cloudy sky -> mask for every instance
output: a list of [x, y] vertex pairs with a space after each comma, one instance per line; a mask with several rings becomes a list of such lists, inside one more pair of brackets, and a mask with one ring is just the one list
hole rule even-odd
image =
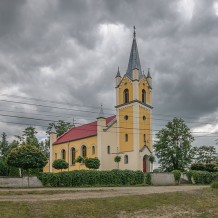
[[196, 138], [195, 145], [215, 145], [215, 140], [218, 136], [218, 0], [171, 0], [166, 1], [150, 0], [55, 0], [0, 0], [0, 132], [5, 131], [10, 139], [14, 135], [20, 135], [26, 126], [31, 125], [37, 127], [39, 139], [45, 136], [44, 131], [49, 122], [61, 119], [73, 122], [73, 116], [78, 125], [95, 119], [101, 103], [105, 109], [105, 114], [114, 114], [115, 97], [114, 78], [119, 65], [122, 76], [126, 73], [132, 40], [133, 26], [136, 25], [136, 35], [142, 67], [146, 73], [150, 67], [153, 80], [153, 135], [175, 116], [182, 117], [187, 123]]

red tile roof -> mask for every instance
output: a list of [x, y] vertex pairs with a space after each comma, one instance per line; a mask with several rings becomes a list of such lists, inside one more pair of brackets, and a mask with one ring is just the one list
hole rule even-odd
[[[76, 127], [73, 128], [68, 131], [58, 138], [57, 141], [52, 144], [54, 145], [60, 144], [66, 142], [73, 141], [84, 138], [94, 136], [98, 135], [97, 134], [97, 121], [90, 123]], [[116, 116], [115, 115], [107, 118], [106, 119], [106, 125], [112, 121]]]

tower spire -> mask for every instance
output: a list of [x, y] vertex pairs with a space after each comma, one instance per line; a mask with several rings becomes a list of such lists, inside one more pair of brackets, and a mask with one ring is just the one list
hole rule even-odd
[[133, 77], [133, 69], [137, 68], [139, 71], [139, 78], [141, 78], [142, 74], [141, 66], [140, 61], [137, 45], [136, 38], [136, 28], [134, 25], [133, 30], [134, 28], [133, 36], [133, 40], [130, 54], [128, 66], [126, 74], [127, 75], [132, 79]]

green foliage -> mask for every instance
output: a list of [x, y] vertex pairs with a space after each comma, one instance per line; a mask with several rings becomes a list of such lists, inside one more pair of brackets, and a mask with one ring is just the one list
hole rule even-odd
[[24, 143], [28, 145], [34, 146], [39, 148], [39, 143], [37, 138], [36, 135], [38, 133], [35, 129], [35, 128], [30, 126], [30, 127], [25, 128], [25, 130], [23, 132], [23, 138], [25, 138], [25, 142]]
[[155, 160], [155, 157], [152, 155], [149, 156], [149, 160], [152, 164]]
[[210, 163], [216, 160], [217, 157], [216, 152], [216, 148], [213, 146], [201, 146], [199, 147], [194, 147], [195, 157], [195, 162], [198, 163]]
[[146, 173], [145, 176], [145, 183], [148, 185], [152, 185], [151, 178], [151, 174], [150, 173]]
[[53, 168], [58, 169], [62, 169], [60, 170], [64, 169], [67, 169], [69, 165], [65, 160], [61, 159], [57, 159], [56, 161], [55, 159], [52, 165]]
[[6, 153], [9, 145], [8, 146], [8, 142], [6, 138], [7, 138], [7, 136], [5, 132], [3, 132], [2, 135], [2, 139], [0, 143], [0, 154], [1, 156], [5, 156]]
[[186, 174], [190, 183], [194, 182], [196, 184], [210, 184], [214, 181], [218, 180], [218, 172], [211, 172], [203, 171], [199, 171], [191, 170], [193, 171], [186, 172]]
[[58, 137], [65, 133], [67, 131], [72, 127], [72, 124], [68, 122], [62, 121], [64, 120], [60, 120], [56, 123], [49, 123], [49, 125], [46, 132], [48, 136], [49, 135], [51, 134], [51, 130], [53, 126], [55, 127], [56, 131]]
[[181, 173], [179, 170], [173, 170], [172, 172], [174, 176], [175, 181], [178, 185], [180, 183]]
[[218, 169], [216, 164], [214, 163], [193, 163], [191, 166], [191, 170], [203, 171], [214, 172], [218, 172]]
[[218, 189], [218, 181], [216, 181], [211, 184], [211, 188]]
[[121, 160], [121, 156], [118, 156], [118, 155], [114, 157], [114, 161], [117, 163], [119, 163]]
[[19, 168], [15, 167], [9, 166], [9, 175], [7, 176], [15, 177], [19, 177], [20, 176], [20, 172]]
[[47, 159], [45, 155], [37, 148], [29, 145], [22, 145], [22, 146], [12, 149], [8, 156], [7, 157], [7, 164], [11, 166], [21, 168], [27, 170], [29, 169], [40, 168], [44, 167], [47, 163]]
[[99, 169], [100, 165], [100, 160], [97, 158], [86, 158], [84, 161], [86, 167], [90, 169]]
[[159, 131], [156, 135], [157, 140], [154, 145], [154, 150], [163, 171], [171, 172], [173, 170], [180, 170], [182, 171], [188, 167], [192, 160], [193, 156], [193, 154], [191, 144], [192, 143], [194, 139], [191, 134], [189, 128], [188, 128], [183, 120], [179, 118], [174, 118], [172, 121], [167, 123], [166, 127]]
[[9, 172], [8, 166], [6, 162], [3, 158], [0, 158], [0, 176], [8, 176], [8, 170]]
[[79, 155], [75, 161], [77, 163], [83, 163], [84, 162], [84, 158], [80, 156]]
[[111, 186], [130, 185], [143, 184], [144, 182], [144, 176], [143, 172], [139, 171], [121, 170], [104, 171], [88, 170], [77, 170], [69, 172], [51, 173], [41, 173], [37, 176], [42, 182], [44, 186], [59, 187], [69, 187], [90, 186]]

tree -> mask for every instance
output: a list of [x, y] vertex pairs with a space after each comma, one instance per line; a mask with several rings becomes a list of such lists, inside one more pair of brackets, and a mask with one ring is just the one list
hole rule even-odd
[[213, 146], [202, 146], [198, 147], [194, 147], [195, 155], [195, 162], [198, 163], [210, 163], [214, 161], [216, 161], [217, 156], [216, 153], [216, 148]]
[[64, 120], [60, 120], [56, 123], [49, 123], [49, 125], [46, 132], [48, 136], [49, 135], [51, 134], [51, 130], [53, 126], [54, 126], [56, 130], [57, 136], [58, 137], [65, 133], [67, 131], [72, 127], [72, 124], [68, 122], [62, 121]]
[[60, 169], [62, 173], [62, 169], [67, 169], [69, 165], [65, 160], [61, 159], [56, 159], [58, 160], [54, 160], [53, 165], [52, 163], [53, 168], [58, 169]]
[[121, 160], [121, 156], [118, 156], [118, 155], [114, 157], [114, 161], [118, 164], [118, 170], [119, 168], [119, 163]]
[[32, 146], [39, 147], [39, 143], [37, 138], [36, 135], [38, 133], [35, 129], [35, 128], [30, 126], [30, 127], [25, 128], [25, 130], [23, 132], [23, 138], [25, 138], [25, 144], [31, 145]]
[[4, 156], [6, 154], [8, 147], [8, 142], [6, 138], [7, 138], [7, 136], [5, 132], [3, 132], [2, 135], [2, 141], [0, 143], [0, 156]]
[[17, 167], [22, 169], [27, 170], [28, 174], [28, 188], [29, 186], [29, 170], [32, 169], [43, 168], [47, 163], [48, 162], [46, 157], [43, 152], [40, 151], [39, 148], [33, 147], [35, 146], [26, 145], [22, 145], [18, 147], [11, 150], [7, 157], [7, 164], [10, 166]]
[[177, 118], [175, 117], [172, 121], [167, 123], [166, 127], [159, 131], [156, 135], [157, 140], [154, 145], [155, 154], [159, 160], [159, 162], [161, 165], [161, 169], [164, 171], [170, 172], [173, 170], [183, 170], [187, 168], [191, 162], [193, 157], [193, 149], [191, 146], [191, 144], [194, 140], [193, 136], [191, 135], [190, 130], [185, 123], [181, 118]]
[[4, 159], [2, 158], [0, 158], [0, 176], [8, 176], [8, 170], [9, 172], [8, 167], [8, 166]]
[[100, 160], [97, 158], [86, 158], [84, 162], [86, 167], [90, 169], [99, 169], [100, 165]]

